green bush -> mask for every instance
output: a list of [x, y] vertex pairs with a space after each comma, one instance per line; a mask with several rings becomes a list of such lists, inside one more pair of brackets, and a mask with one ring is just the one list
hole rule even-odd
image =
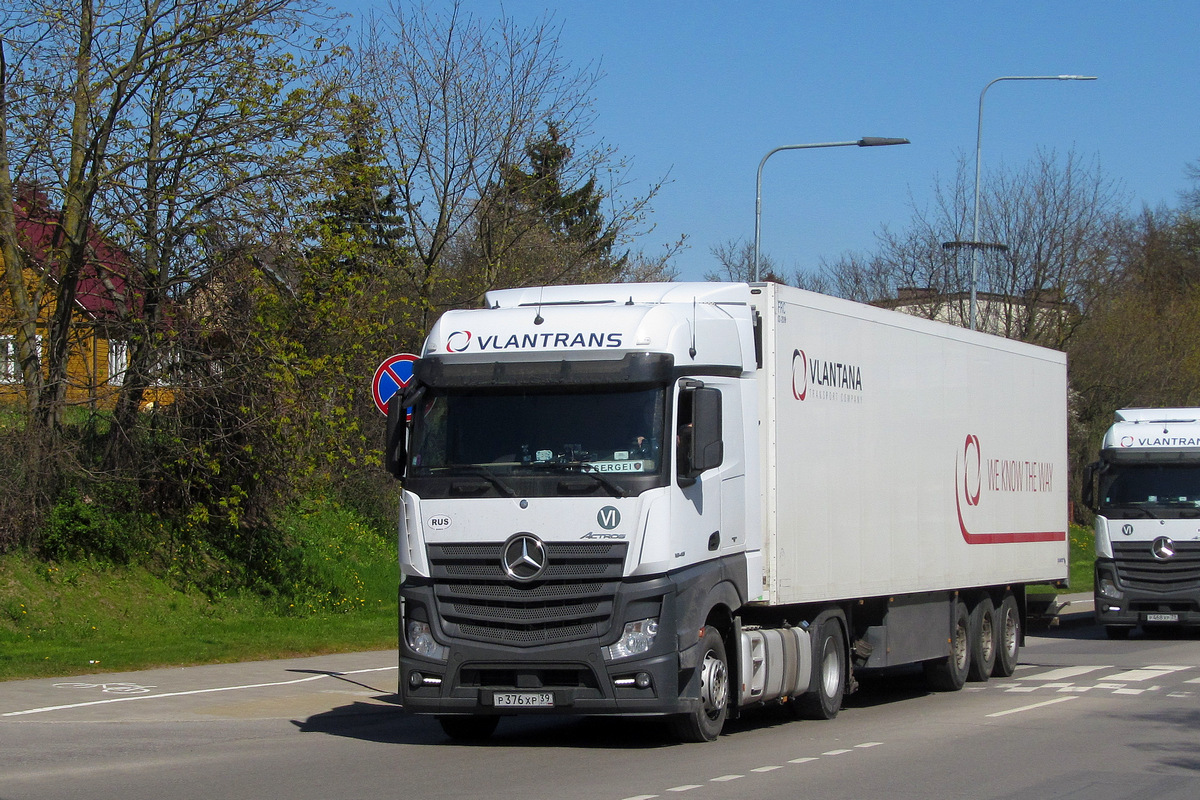
[[39, 548], [40, 554], [49, 560], [64, 561], [77, 560], [89, 557], [115, 564], [123, 565], [142, 560], [150, 553], [151, 545], [144, 523], [133, 510], [127, 491], [109, 486], [98, 486], [92, 491], [67, 489], [50, 510]]

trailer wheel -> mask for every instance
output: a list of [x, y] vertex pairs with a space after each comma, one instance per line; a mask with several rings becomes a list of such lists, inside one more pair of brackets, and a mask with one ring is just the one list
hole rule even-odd
[[700, 645], [703, 653], [700, 663], [700, 683], [701, 707], [695, 711], [673, 717], [671, 722], [676, 738], [686, 742], [702, 742], [713, 741], [718, 738], [728, 714], [729, 696], [729, 673], [727, 653], [720, 631], [708, 625], [701, 634]]
[[979, 682], [987, 681], [994, 669], [997, 651], [997, 638], [995, 632], [995, 612], [994, 605], [990, 597], [984, 596], [971, 609], [969, 621], [970, 666], [967, 680]]
[[841, 708], [845, 692], [845, 680], [848, 658], [845, 639], [840, 623], [835, 618], [827, 618], [817, 628], [813, 649], [813, 679], [810, 684], [813, 690], [799, 697], [793, 707], [798, 717], [815, 720], [828, 720], [836, 717]]
[[494, 732], [498, 724], [499, 717], [494, 715], [444, 715], [437, 718], [445, 734], [450, 738], [456, 741], [473, 742], [483, 741], [489, 738]]
[[1004, 597], [995, 615], [997, 644], [995, 664], [992, 671], [994, 677], [1010, 677], [1015, 671], [1017, 665], [1022, 635], [1021, 620], [1015, 597], [1010, 591]]
[[968, 678], [971, 662], [971, 650], [969, 644], [969, 617], [965, 604], [961, 601], [956, 601], [954, 605], [950, 640], [950, 652], [948, 656], [923, 663], [927, 683], [934, 691], [956, 691], [962, 688]]

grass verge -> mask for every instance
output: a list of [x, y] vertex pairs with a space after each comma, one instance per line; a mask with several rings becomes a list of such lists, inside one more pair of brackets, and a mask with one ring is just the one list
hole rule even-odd
[[132, 670], [160, 666], [226, 662], [397, 647], [397, 584], [399, 579], [394, 534], [375, 531], [350, 512], [332, 505], [292, 513], [284, 527], [306, 575], [286, 592], [268, 598], [247, 590], [218, 596], [182, 590], [144, 565], [117, 566], [93, 561], [47, 562], [22, 554], [0, 555], [0, 679], [8, 679]]

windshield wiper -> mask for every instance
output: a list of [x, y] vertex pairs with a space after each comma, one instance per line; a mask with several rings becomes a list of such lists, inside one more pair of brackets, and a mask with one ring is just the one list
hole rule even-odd
[[569, 470], [580, 475], [585, 475], [607, 489], [619, 498], [629, 498], [629, 493], [625, 487], [609, 480], [603, 475], [588, 461], [557, 461], [555, 462], [539, 462], [532, 465], [537, 468], [549, 470], [561, 468]]
[[480, 464], [455, 464], [446, 466], [446, 470], [463, 470], [468, 471], [483, 478], [494, 485], [503, 494], [509, 497], [516, 497], [516, 491], [487, 467]]

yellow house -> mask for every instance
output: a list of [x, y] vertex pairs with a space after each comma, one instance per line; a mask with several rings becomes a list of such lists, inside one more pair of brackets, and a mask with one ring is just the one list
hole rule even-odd
[[[127, 292], [130, 270], [128, 255], [96, 236], [91, 248], [95, 256], [85, 265], [77, 286], [68, 341], [67, 386], [66, 396], [69, 404], [109, 410], [115, 406], [127, 365], [127, 346], [120, 332], [117, 300]], [[25, 395], [17, 349], [17, 317], [10, 291], [0, 289], [0, 404], [23, 402]], [[36, 211], [29, 209], [34, 203], [19, 201], [16, 208], [18, 232], [27, 251], [35, 254], [47, 252], [55, 230], [54, 214], [46, 210], [43, 203], [36, 203]], [[48, 291], [37, 315], [38, 338], [44, 371], [49, 323], [55, 311], [56, 292]], [[52, 273], [43, 273], [36, 267], [24, 269], [25, 284], [32, 290], [41, 280], [55, 281]], [[170, 391], [161, 388], [148, 391], [144, 404], [170, 402]], [[0, 273], [3, 266], [3, 257], [0, 253]]]

